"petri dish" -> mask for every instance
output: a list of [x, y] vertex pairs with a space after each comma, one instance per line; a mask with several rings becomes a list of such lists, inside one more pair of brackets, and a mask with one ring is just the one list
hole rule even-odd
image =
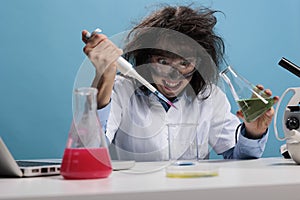
[[166, 168], [166, 177], [171, 178], [189, 178], [208, 177], [214, 177], [219, 175], [218, 168], [214, 166], [204, 166], [198, 163], [185, 163], [179, 162], [181, 163], [174, 163]]

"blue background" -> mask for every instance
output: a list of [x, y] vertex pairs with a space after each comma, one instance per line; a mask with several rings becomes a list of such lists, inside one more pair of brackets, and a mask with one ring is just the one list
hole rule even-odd
[[[137, 22], [161, 3], [178, 4], [189, 4], [191, 1], [179, 1], [130, 0], [126, 1], [118, 0], [87, 0], [83, 1], [65, 0], [1, 0], [0, 13], [1, 30], [0, 35], [0, 90], [1, 94], [0, 107], [0, 135], [4, 140], [16, 159], [53, 157], [60, 158], [63, 154], [72, 118], [72, 92], [76, 74], [85, 57], [82, 51], [81, 33], [82, 29], [93, 30], [100, 26], [108, 36], [127, 30], [132, 27], [132, 22]], [[271, 88], [274, 94], [280, 96], [287, 88], [299, 86], [299, 78], [277, 65], [282, 55], [300, 66], [300, 0], [253, 0], [249, 1], [231, 0], [206, 0], [198, 2], [194, 5], [203, 5], [223, 11], [225, 15], [217, 14], [219, 21], [215, 30], [225, 39], [228, 62], [241, 74], [253, 83], [262, 83], [266, 88]], [[270, 135], [264, 157], [279, 156], [279, 146], [284, 143], [276, 140], [272, 125], [270, 129]]]

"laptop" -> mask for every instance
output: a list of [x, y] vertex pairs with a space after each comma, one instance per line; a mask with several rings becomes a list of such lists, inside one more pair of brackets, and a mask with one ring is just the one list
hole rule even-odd
[[59, 159], [57, 161], [54, 159], [50, 160], [46, 159], [40, 160], [15, 160], [5, 144], [1, 137], [0, 138], [0, 177], [31, 177], [40, 176], [59, 175], [60, 173], [60, 163], [61, 163]]
[[[53, 159], [31, 160], [15, 160], [0, 136], [0, 177], [31, 177], [42, 176], [59, 175], [60, 173], [61, 159]], [[114, 171], [120, 170], [124, 170], [132, 168], [135, 164], [134, 160], [125, 161], [117, 160], [112, 160], [112, 166]]]

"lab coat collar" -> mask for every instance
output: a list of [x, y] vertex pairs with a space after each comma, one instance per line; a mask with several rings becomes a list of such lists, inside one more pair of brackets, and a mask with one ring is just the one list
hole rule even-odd
[[[154, 98], [158, 100], [158, 97], [153, 94], [150, 90], [144, 91], [142, 91], [139, 87], [136, 91], [135, 89], [135, 94], [138, 96], [148, 96], [150, 98]], [[185, 89], [176, 99], [174, 99], [172, 103], [174, 103], [178, 101], [183, 98], [187, 100], [190, 104], [192, 101], [192, 97], [187, 95], [187, 93]]]

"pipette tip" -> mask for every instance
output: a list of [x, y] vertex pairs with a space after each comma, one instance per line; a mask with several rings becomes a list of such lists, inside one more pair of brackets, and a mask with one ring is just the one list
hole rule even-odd
[[176, 109], [178, 108], [170, 101], [164, 96], [160, 93], [157, 91], [155, 91], [154, 94], [157, 94], [155, 95], [164, 101], [169, 105], [175, 108]]
[[170, 101], [167, 101], [168, 104], [176, 109], [178, 108]]

